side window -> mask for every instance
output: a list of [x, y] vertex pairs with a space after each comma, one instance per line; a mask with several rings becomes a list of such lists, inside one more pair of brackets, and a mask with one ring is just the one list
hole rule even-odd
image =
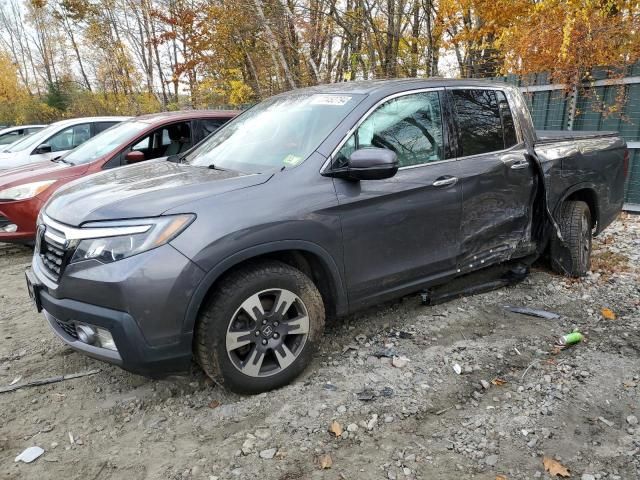
[[189, 122], [183, 122], [160, 127], [135, 143], [130, 149], [133, 151], [140, 151], [144, 153], [147, 160], [160, 157], [179, 154], [187, 151], [191, 146], [191, 134]]
[[117, 124], [119, 122], [99, 122], [95, 124], [95, 129], [96, 135], [100, 133]]
[[368, 117], [341, 149], [335, 159], [334, 168], [346, 165], [349, 157], [354, 150], [364, 148], [384, 148], [394, 151], [397, 155], [400, 167], [424, 164], [444, 159], [444, 151], [443, 130], [439, 92], [425, 92], [402, 96], [385, 102]]
[[501, 91], [496, 91], [499, 106], [503, 129], [504, 147], [508, 148], [518, 143], [515, 125], [511, 110], [505, 94]]
[[222, 126], [225, 122], [222, 120], [205, 119], [201, 119], [200, 122], [202, 127], [203, 139], [213, 133]]
[[66, 129], [49, 138], [49, 139], [45, 142], [51, 146], [51, 151], [54, 152], [70, 150], [80, 145], [90, 138], [90, 124], [81, 124]]
[[467, 156], [481, 154], [504, 149], [502, 122], [497, 98], [493, 90], [464, 90], [451, 90], [456, 112], [459, 130], [459, 143], [462, 150], [459, 156]]

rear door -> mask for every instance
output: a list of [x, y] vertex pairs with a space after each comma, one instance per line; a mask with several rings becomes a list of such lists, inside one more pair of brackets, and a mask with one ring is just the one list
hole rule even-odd
[[369, 303], [375, 298], [395, 296], [399, 292], [419, 289], [426, 280], [449, 274], [455, 267], [461, 206], [461, 190], [456, 178], [456, 162], [449, 148], [447, 122], [443, 122], [444, 108], [444, 90], [432, 89], [426, 91], [412, 92], [393, 97], [382, 103], [369, 114], [333, 158], [333, 168], [341, 168], [354, 150], [368, 147], [387, 148], [397, 153], [401, 168], [394, 177], [387, 179], [356, 182], [334, 178], [343, 233], [345, 278], [348, 286], [350, 303], [353, 308]]
[[528, 253], [532, 247], [531, 236], [532, 205], [535, 188], [535, 174], [525, 157], [526, 151], [519, 127], [515, 122], [507, 97], [501, 90], [474, 88], [453, 88], [447, 89], [452, 106], [457, 130], [457, 154], [461, 169], [459, 177], [463, 197], [461, 219], [459, 268], [463, 271], [498, 262]]

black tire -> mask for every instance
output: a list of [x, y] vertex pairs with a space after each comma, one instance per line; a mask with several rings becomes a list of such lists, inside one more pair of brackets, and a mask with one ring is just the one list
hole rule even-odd
[[556, 235], [552, 235], [550, 251], [552, 268], [555, 272], [572, 277], [580, 277], [586, 275], [590, 268], [591, 264], [592, 232], [593, 224], [590, 209], [584, 201], [566, 201], [561, 205], [558, 215], [557, 220], [564, 243]]
[[[195, 358], [208, 376], [218, 383], [235, 392], [245, 394], [255, 394], [281, 387], [295, 379], [309, 364], [324, 330], [325, 316], [324, 305], [319, 291], [310, 279], [300, 271], [280, 261], [261, 261], [232, 272], [223, 279], [202, 309], [196, 327], [194, 344]], [[278, 293], [272, 300], [271, 311], [265, 308], [264, 301], [268, 302], [272, 291], [293, 293], [297, 299], [290, 303], [280, 303], [282, 309], [287, 308], [284, 314], [303, 318], [305, 309], [308, 318], [306, 335], [294, 333], [298, 326], [287, 327], [289, 320], [281, 318], [280, 322], [274, 322], [274, 328], [282, 333], [263, 338], [262, 334], [266, 327], [260, 326], [268, 318], [270, 323], [278, 314], [275, 308], [280, 301]], [[230, 338], [238, 321], [244, 322], [241, 339], [244, 344], [250, 336], [253, 342], [228, 352]], [[257, 372], [253, 371], [251, 377], [240, 370], [249, 365], [251, 355], [262, 356]], [[256, 298], [260, 299], [262, 312], [256, 311], [249, 316], [242, 306]], [[290, 340], [295, 342], [287, 352], [296, 354], [288, 357], [281, 345]], [[290, 364], [282, 368], [281, 353], [287, 358], [295, 358]], [[261, 373], [267, 360], [272, 365], [271, 372]], [[249, 349], [244, 360], [236, 352]], [[280, 345], [265, 353], [273, 342]], [[267, 346], [260, 346], [263, 341], [269, 342]], [[251, 335], [244, 335], [245, 328]], [[257, 335], [254, 342], [252, 334]]]

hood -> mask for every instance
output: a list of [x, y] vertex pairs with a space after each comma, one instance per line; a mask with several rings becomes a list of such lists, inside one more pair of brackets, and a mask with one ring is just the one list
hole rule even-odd
[[153, 160], [130, 166], [122, 167], [99, 173], [77, 180], [58, 190], [48, 203], [45, 210], [47, 215], [60, 222], [70, 225], [77, 226], [90, 221], [115, 220], [158, 216], [171, 209], [191, 201], [263, 183], [270, 178], [272, 174], [244, 174], [239, 172], [223, 171], [174, 163], [163, 160]]
[[46, 180], [58, 180], [83, 174], [88, 167], [87, 165], [74, 166], [60, 162], [45, 161], [26, 165], [8, 170], [0, 171], [0, 188], [6, 188], [11, 186]]
[[15, 152], [0, 152], [0, 171], [4, 170], [11, 169], [22, 166], [30, 162], [30, 153], [31, 149], [24, 149], [26, 150]]

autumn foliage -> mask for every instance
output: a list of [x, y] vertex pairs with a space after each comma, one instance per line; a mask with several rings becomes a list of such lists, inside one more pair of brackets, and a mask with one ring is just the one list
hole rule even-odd
[[547, 72], [554, 82], [573, 84], [587, 80], [593, 67], [606, 66], [618, 71], [640, 59], [640, 2], [621, 0], [235, 0], [6, 0], [0, 8], [0, 123], [49, 120], [64, 116], [113, 113], [132, 114], [167, 109], [246, 105], [283, 90], [321, 83], [377, 78], [447, 76], [480, 77]]

